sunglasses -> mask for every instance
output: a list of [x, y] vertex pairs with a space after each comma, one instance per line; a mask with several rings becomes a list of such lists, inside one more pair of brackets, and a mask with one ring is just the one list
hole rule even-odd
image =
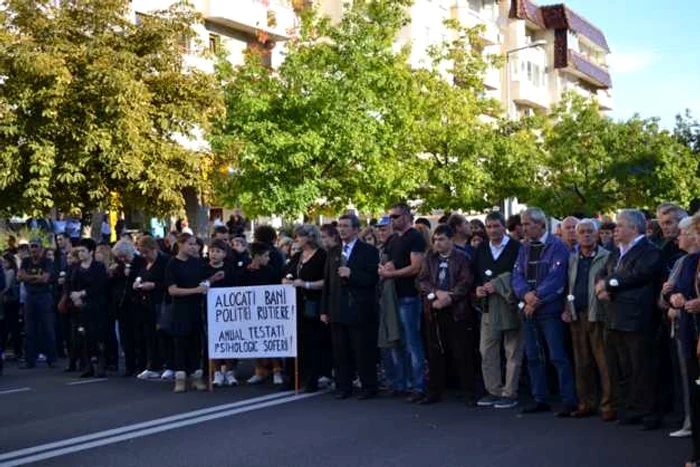
[[397, 219], [403, 216], [400, 214], [393, 214], [389, 216], [392, 219]]

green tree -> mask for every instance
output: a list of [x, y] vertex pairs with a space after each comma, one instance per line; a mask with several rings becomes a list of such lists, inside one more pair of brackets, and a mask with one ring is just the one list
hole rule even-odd
[[129, 20], [130, 2], [126, 0], [86, 0], [78, 2], [56, 2], [52, 0], [6, 0], [0, 12], [0, 210], [13, 213], [44, 213], [52, 207], [92, 209], [105, 206], [116, 197], [126, 206], [146, 209], [155, 215], [178, 211], [183, 205], [182, 189], [187, 187], [204, 188], [206, 169], [212, 165], [205, 156], [182, 146], [176, 140], [206, 127], [209, 115], [216, 106], [216, 83], [213, 76], [185, 67], [181, 44], [194, 38], [192, 27], [200, 18], [184, 1], [167, 10], [139, 18], [138, 25]]
[[415, 93], [412, 71], [408, 65], [408, 49], [395, 50], [393, 41], [408, 19], [406, 9], [412, 0], [357, 0], [336, 25], [308, 9], [303, 11], [299, 35], [286, 44], [285, 60], [279, 69], [273, 71], [264, 66], [260, 51], [250, 50], [243, 65], [237, 68], [222, 60], [217, 71], [224, 90], [227, 114], [217, 121], [211, 135], [211, 143], [218, 156], [221, 169], [217, 185], [221, 200], [228, 205], [238, 204], [244, 206], [249, 214], [282, 214], [290, 217], [327, 211], [336, 212], [351, 203], [365, 212], [378, 212], [392, 200], [403, 197], [416, 188], [425, 177], [425, 164], [414, 155], [418, 153], [414, 133], [413, 105]]
[[657, 120], [635, 117], [629, 120], [616, 122], [601, 114], [595, 102], [570, 93], [553, 110], [544, 125], [543, 136], [544, 142], [542, 163], [528, 203], [541, 206], [554, 216], [564, 216], [576, 211], [592, 214], [627, 207], [654, 207], [658, 202], [671, 200], [684, 204], [698, 191], [698, 179], [695, 173], [695, 161], [688, 147], [678, 142], [672, 133], [660, 128]]
[[423, 209], [441, 208], [446, 209], [475, 208], [480, 209], [489, 206], [489, 200], [485, 193], [489, 175], [484, 169], [485, 164], [493, 155], [498, 133], [491, 117], [498, 114], [500, 110], [499, 104], [494, 100], [486, 98], [483, 76], [488, 66], [497, 62], [486, 58], [482, 52], [484, 44], [479, 37], [480, 28], [464, 28], [455, 21], [451, 20], [445, 23], [451, 38], [429, 48], [428, 53], [432, 63], [428, 68], [415, 70], [415, 132], [419, 145], [420, 156], [428, 165], [428, 176], [412, 196], [424, 202]]

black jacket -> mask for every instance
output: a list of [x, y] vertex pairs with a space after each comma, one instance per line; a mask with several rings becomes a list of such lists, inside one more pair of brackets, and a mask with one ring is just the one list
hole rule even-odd
[[358, 240], [353, 249], [347, 264], [351, 271], [349, 279], [341, 279], [337, 272], [341, 264], [342, 246], [336, 246], [328, 251], [326, 262], [322, 295], [321, 315], [329, 315], [331, 322], [342, 324], [359, 324], [368, 322], [376, 319], [377, 307], [376, 287], [379, 279], [378, 275], [379, 255], [378, 250], [373, 246]]
[[605, 279], [606, 289], [610, 293], [611, 301], [608, 310], [608, 324], [610, 329], [629, 332], [649, 330], [656, 307], [663, 271], [663, 264], [660, 250], [644, 237], [625, 254], [620, 261], [620, 251], [617, 247], [609, 257], [601, 277]]

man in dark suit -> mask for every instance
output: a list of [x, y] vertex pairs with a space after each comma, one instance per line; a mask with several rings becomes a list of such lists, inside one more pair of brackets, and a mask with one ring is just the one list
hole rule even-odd
[[596, 286], [598, 299], [609, 302], [608, 315], [608, 334], [607, 347], [612, 384], [618, 386], [619, 401], [614, 401], [621, 423], [626, 424], [644, 422], [648, 429], [658, 424], [658, 419], [652, 415], [654, 400], [654, 391], [650, 384], [651, 330], [663, 267], [660, 250], [646, 238], [646, 219], [639, 210], [624, 210], [619, 213], [614, 239], [619, 246], [609, 257], [605, 269]]
[[343, 243], [329, 250], [326, 263], [321, 309], [321, 320], [331, 326], [336, 376], [337, 399], [346, 399], [352, 394], [352, 379], [355, 368], [359, 374], [363, 392], [358, 399], [369, 399], [377, 396], [377, 378], [375, 364], [377, 341], [377, 305], [376, 288], [378, 281], [379, 254], [376, 248], [357, 239], [360, 228], [359, 219], [354, 215], [343, 215], [338, 222], [338, 230]]

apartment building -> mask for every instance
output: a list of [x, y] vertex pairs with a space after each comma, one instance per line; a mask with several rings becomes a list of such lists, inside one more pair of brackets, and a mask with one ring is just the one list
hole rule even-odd
[[[298, 30], [299, 20], [295, 10], [305, 5], [304, 0], [189, 0], [204, 19], [204, 23], [196, 28], [197, 39], [182, 45], [186, 53], [185, 57], [188, 64], [213, 73], [214, 62], [208, 58], [223, 51], [231, 62], [235, 64], [242, 63], [245, 50], [252, 47], [263, 47], [271, 52], [266, 58], [272, 67], [278, 66], [283, 60], [283, 44]], [[148, 14], [153, 11], [168, 8], [175, 0], [131, 0], [133, 20], [138, 22], [140, 16]], [[200, 52], [205, 52], [204, 58]]]

